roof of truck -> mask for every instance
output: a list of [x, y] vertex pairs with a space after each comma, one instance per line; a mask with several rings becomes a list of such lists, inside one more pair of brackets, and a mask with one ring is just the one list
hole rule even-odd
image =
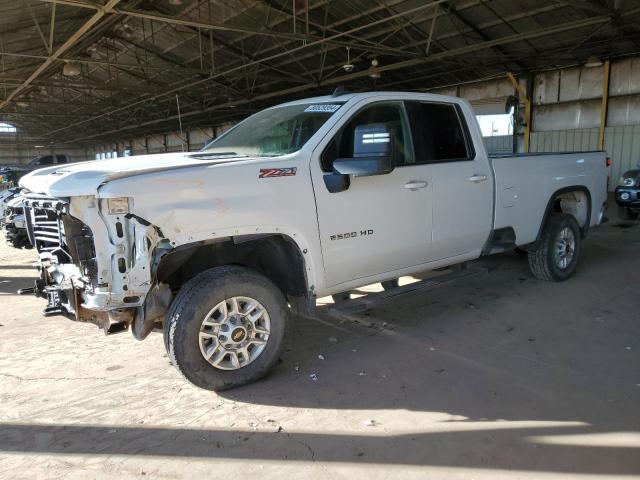
[[293, 105], [313, 103], [325, 103], [329, 102], [338, 103], [343, 103], [353, 99], [357, 99], [366, 98], [378, 95], [388, 95], [401, 97], [412, 96], [418, 96], [435, 100], [436, 99], [458, 102], [462, 100], [458, 97], [455, 97], [418, 92], [404, 91], [369, 91], [365, 92], [353, 93], [349, 92], [341, 93], [337, 95], [330, 95], [306, 98], [301, 99], [275, 105], [269, 108]]

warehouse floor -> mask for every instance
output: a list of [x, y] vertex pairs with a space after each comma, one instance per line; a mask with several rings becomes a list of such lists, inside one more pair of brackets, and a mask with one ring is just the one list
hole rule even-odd
[[127, 333], [106, 338], [93, 325], [77, 324], [60, 317], [42, 319], [43, 300], [15, 295], [15, 289], [31, 284], [34, 251], [18, 251], [0, 244], [0, 467], [0, 478], [246, 478], [356, 478], [379, 479], [446, 478], [485, 479], [640, 475], [640, 242], [640, 223], [625, 224], [615, 220], [591, 233], [576, 277], [559, 285], [532, 280], [524, 261], [512, 253], [494, 258], [500, 268], [487, 276], [394, 301], [364, 317], [370, 323], [299, 321], [293, 329], [286, 357], [269, 378], [256, 384], [219, 395], [192, 387], [169, 365], [159, 334], [139, 343]]

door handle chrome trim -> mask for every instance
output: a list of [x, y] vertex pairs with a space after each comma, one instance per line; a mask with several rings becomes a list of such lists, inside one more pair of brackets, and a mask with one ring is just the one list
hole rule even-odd
[[487, 180], [487, 175], [476, 174], [470, 177], [469, 176], [469, 181], [473, 183], [479, 183]]
[[410, 181], [404, 185], [404, 188], [412, 191], [416, 191], [417, 189], [424, 188], [428, 186], [428, 182], [426, 181]]

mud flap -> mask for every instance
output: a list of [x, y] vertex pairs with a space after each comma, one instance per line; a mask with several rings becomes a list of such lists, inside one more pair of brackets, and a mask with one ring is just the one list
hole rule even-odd
[[173, 297], [173, 294], [168, 284], [161, 283], [154, 286], [147, 295], [144, 306], [138, 307], [136, 317], [132, 325], [132, 335], [138, 340], [144, 340], [154, 328], [156, 323], [163, 322], [165, 316]]

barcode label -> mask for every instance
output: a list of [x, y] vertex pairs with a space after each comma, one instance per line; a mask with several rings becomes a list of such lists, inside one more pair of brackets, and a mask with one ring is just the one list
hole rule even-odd
[[315, 104], [307, 107], [304, 111], [307, 112], [319, 112], [332, 113], [336, 111], [340, 108], [341, 104]]

